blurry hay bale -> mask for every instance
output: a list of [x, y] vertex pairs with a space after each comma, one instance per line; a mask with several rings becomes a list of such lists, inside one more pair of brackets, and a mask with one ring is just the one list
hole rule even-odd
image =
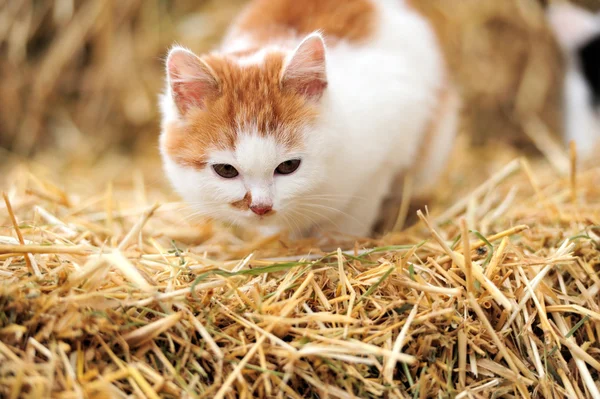
[[521, 144], [528, 142], [527, 136], [523, 134], [523, 122], [530, 117], [538, 119], [556, 136], [562, 134], [561, 88], [563, 69], [561, 54], [546, 22], [542, 6], [535, 0], [514, 0], [492, 1], [466, 0], [462, 1], [427, 0], [412, 2], [433, 20], [446, 53], [449, 64], [464, 95], [464, 129], [472, 135], [474, 143], [480, 143], [490, 139], [515, 141]]
[[198, 51], [205, 51], [214, 42], [234, 14], [240, 1], [230, 0], [131, 1], [23, 0], [9, 0], [0, 7], [0, 100], [0, 145], [20, 153], [29, 153], [33, 150], [51, 146], [66, 154], [82, 156], [94, 156], [110, 145], [131, 145], [141, 142], [155, 142], [158, 129], [156, 97], [163, 87], [163, 60], [169, 46], [178, 41]]

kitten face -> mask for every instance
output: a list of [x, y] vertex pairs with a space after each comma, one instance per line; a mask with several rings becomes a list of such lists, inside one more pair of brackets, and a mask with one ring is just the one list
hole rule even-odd
[[310, 35], [291, 53], [278, 50], [262, 50], [245, 54], [210, 55], [199, 58], [187, 50], [174, 48], [167, 59], [168, 92], [163, 98], [163, 131], [161, 137], [161, 148], [166, 172], [178, 192], [200, 215], [240, 225], [301, 228], [293, 225], [298, 218], [302, 196], [315, 190], [326, 176], [326, 166], [317, 126], [322, 98], [327, 84], [325, 72], [325, 47], [319, 35]]

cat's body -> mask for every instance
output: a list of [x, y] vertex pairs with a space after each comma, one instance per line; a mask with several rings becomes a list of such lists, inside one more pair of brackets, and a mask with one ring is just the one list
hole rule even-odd
[[600, 135], [600, 15], [591, 13], [573, 5], [560, 3], [550, 6], [549, 13], [549, 20], [560, 46], [565, 54], [566, 64], [565, 80], [563, 87], [563, 94], [565, 141], [575, 141], [580, 159], [587, 160], [595, 156], [599, 149]]
[[199, 59], [182, 49], [172, 49], [167, 62], [169, 89], [162, 101], [163, 121], [161, 145], [166, 171], [178, 192], [201, 212], [217, 219], [268, 229], [288, 229], [301, 236], [315, 230], [334, 230], [353, 235], [369, 235], [377, 218], [383, 199], [400, 188], [391, 186], [394, 179], [410, 170], [415, 174], [416, 192], [425, 192], [433, 185], [443, 169], [454, 138], [459, 103], [451, 86], [433, 31], [421, 16], [400, 0], [255, 0], [236, 21], [218, 51]]

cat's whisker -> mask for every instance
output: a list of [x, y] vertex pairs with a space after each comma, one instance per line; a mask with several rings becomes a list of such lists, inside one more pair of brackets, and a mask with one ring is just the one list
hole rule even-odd
[[229, 230], [233, 228], [238, 225], [239, 217], [235, 217], [234, 219], [229, 221], [226, 227]]
[[319, 208], [336, 212], [344, 216], [346, 216], [352, 219], [358, 223], [362, 225], [364, 225], [365, 224], [352, 215], [339, 209], [320, 204], [312, 203], [304, 203], [300, 205], [302, 206], [306, 206]]
[[184, 220], [187, 222], [194, 222], [203, 218], [209, 218], [212, 216], [216, 216], [220, 213], [216, 210], [201, 210], [185, 216]]
[[[315, 227], [320, 228], [320, 223], [316, 220], [307, 215], [300, 212], [294, 209], [290, 209], [289, 212], [290, 212], [290, 216], [293, 217], [294, 215], [298, 215], [292, 220], [298, 220], [302, 218], [310, 220], [311, 226]], [[302, 235], [302, 229], [298, 228], [299, 235]]]
[[338, 224], [333, 222], [332, 219], [323, 213], [315, 212], [315, 208], [318, 209], [335, 212], [340, 215], [345, 216], [355, 221], [360, 225], [365, 225], [361, 221], [352, 215], [339, 209], [331, 207], [322, 204], [303, 202], [295, 204], [296, 208], [302, 209], [306, 211], [309, 211], [308, 207], [313, 213], [318, 215], [329, 220], [332, 224], [336, 224], [336, 227], [339, 228]]
[[[302, 206], [298, 206], [297, 205], [296, 210], [304, 212], [308, 212], [321, 218], [326, 219], [326, 221], [333, 225], [338, 229], [339, 229], [339, 224], [333, 220], [333, 219], [328, 216], [313, 209], [303, 208]], [[300, 213], [303, 215], [309, 219], [310, 219], [310, 217], [304, 213], [305, 214]]]
[[211, 209], [212, 210], [200, 209], [202, 210], [197, 210], [191, 213], [186, 215], [188, 217], [194, 217], [198, 215], [209, 214], [213, 214], [217, 212], [217, 210]]
[[187, 204], [177, 209], [181, 211], [181, 212], [192, 211], [196, 212], [194, 211], [204, 210], [208, 208], [214, 208], [218, 206], [222, 205], [222, 202], [207, 203], [205, 202], [198, 203], [193, 203]]
[[[301, 230], [299, 226], [293, 218], [294, 217], [290, 214], [288, 215], [282, 214], [282, 218], [288, 227], [294, 234], [299, 236], [301, 234]], [[293, 222], [294, 226], [291, 226]]]
[[302, 200], [319, 199], [335, 200], [338, 199], [353, 200], [368, 201], [369, 199], [365, 197], [359, 196], [350, 195], [324, 194], [309, 195], [305, 195], [301, 197]]

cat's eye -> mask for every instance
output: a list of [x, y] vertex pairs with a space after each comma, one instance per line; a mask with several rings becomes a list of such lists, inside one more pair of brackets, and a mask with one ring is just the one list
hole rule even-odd
[[301, 161], [301, 160], [297, 159], [293, 159], [281, 163], [278, 166], [275, 170], [275, 173], [285, 175], [290, 174], [297, 170], [300, 165]]
[[229, 179], [237, 177], [240, 173], [232, 165], [228, 164], [216, 164], [212, 166], [215, 172], [220, 176], [224, 178]]

